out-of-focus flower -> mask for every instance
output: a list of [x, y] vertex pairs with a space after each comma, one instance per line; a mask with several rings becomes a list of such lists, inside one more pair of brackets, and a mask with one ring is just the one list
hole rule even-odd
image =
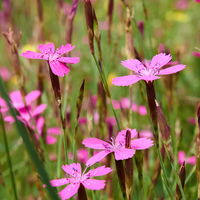
[[58, 76], [59, 76], [63, 77], [66, 73], [66, 75], [69, 73], [70, 69], [66, 64], [75, 64], [79, 62], [80, 61], [79, 57], [63, 57], [63, 54], [65, 54], [74, 49], [75, 46], [73, 46], [70, 44], [63, 45], [60, 47], [56, 49], [53, 43], [50, 43], [46, 44], [42, 44], [38, 46], [40, 53], [31, 51], [26, 51], [20, 55], [22, 56], [29, 59], [40, 59], [48, 61], [50, 67], [52, 72], [53, 73]]
[[188, 164], [195, 165], [196, 164], [196, 160], [195, 156], [187, 157], [186, 158], [185, 152], [181, 151], [179, 151], [178, 154], [178, 162], [179, 164], [183, 164], [184, 162]]
[[200, 57], [200, 52], [192, 52], [192, 55], [198, 57]]
[[[41, 91], [37, 90], [32, 91], [25, 96], [24, 99], [19, 90], [18, 90], [10, 93], [9, 96], [10, 97], [12, 106], [19, 112], [19, 117], [18, 115], [19, 120], [20, 120], [28, 125], [30, 119], [35, 117], [42, 113], [46, 108], [46, 104], [41, 104], [37, 106], [34, 106], [32, 105], [35, 100], [41, 95]], [[12, 116], [6, 115], [5, 117], [5, 113], [9, 111], [9, 109], [5, 101], [0, 96], [0, 105], [1, 109], [0, 110], [3, 114], [4, 112], [4, 120], [8, 122], [13, 123], [14, 122], [14, 118]]]
[[90, 190], [100, 190], [104, 188], [105, 186], [105, 180], [100, 180], [92, 179], [92, 177], [101, 176], [105, 175], [111, 172], [112, 170], [111, 168], [103, 166], [90, 170], [86, 173], [84, 169], [83, 173], [81, 170], [81, 165], [78, 163], [73, 163], [69, 165], [63, 165], [62, 168], [64, 171], [69, 177], [70, 178], [64, 178], [51, 180], [50, 183], [53, 187], [56, 187], [68, 184], [64, 189], [59, 192], [59, 195], [62, 200], [65, 200], [70, 198], [75, 195], [78, 191], [78, 190], [81, 185], [81, 184], [86, 188]]
[[148, 63], [141, 63], [139, 60], [135, 59], [131, 59], [123, 61], [122, 60], [122, 65], [127, 68], [133, 71], [135, 75], [129, 75], [125, 76], [117, 77], [113, 79], [112, 84], [116, 85], [117, 86], [128, 86], [137, 82], [141, 80], [143, 80], [147, 82], [152, 82], [152, 81], [160, 78], [159, 75], [166, 75], [175, 73], [180, 71], [184, 69], [185, 65], [180, 64], [170, 67], [163, 69], [162, 68], [169, 63], [172, 58], [171, 55], [167, 55], [163, 53], [160, 53], [152, 58], [152, 60]]
[[194, 0], [198, 3], [200, 3], [200, 0]]
[[[94, 149], [101, 150], [101, 151], [92, 156], [87, 162], [85, 165], [90, 166], [100, 161], [110, 153], [114, 153], [114, 156], [116, 160], [122, 160], [130, 158], [135, 154], [135, 150], [149, 149], [152, 145], [153, 147], [153, 141], [149, 139], [145, 138], [138, 138], [134, 139], [137, 135], [137, 131], [134, 129], [127, 129], [119, 132], [115, 139], [111, 138], [111, 141], [107, 142], [104, 141], [97, 138], [87, 138], [83, 140], [82, 144], [86, 146], [87, 147]], [[131, 145], [130, 143], [131, 148], [127, 148], [125, 147], [126, 139], [126, 135], [127, 130], [128, 130], [130, 131], [131, 137]]]
[[176, 3], [176, 8], [180, 10], [184, 10], [188, 8], [188, 4], [189, 4], [188, 0], [178, 0]]
[[151, 131], [147, 130], [143, 130], [139, 132], [138, 133], [138, 137], [140, 138], [144, 138], [142, 137], [147, 138], [153, 138], [153, 133]]
[[[50, 127], [52, 128], [48, 128], [46, 132], [46, 143], [49, 144], [55, 144], [57, 141], [56, 135], [60, 135], [62, 133], [60, 128], [58, 127]], [[42, 132], [44, 125], [45, 120], [44, 117], [40, 116], [37, 120], [36, 125], [37, 132], [36, 134], [36, 138], [39, 139], [39, 137], [42, 137]]]
[[194, 117], [189, 117], [187, 120], [190, 124], [195, 125], [196, 123], [196, 121]]
[[130, 109], [134, 112], [136, 112], [141, 115], [145, 115], [147, 114], [147, 110], [145, 106], [141, 105], [142, 106], [139, 106], [136, 104], [130, 101], [131, 100], [127, 98], [123, 98], [119, 100], [120, 101], [114, 100], [112, 101], [113, 105], [114, 108], [117, 109]]
[[99, 23], [99, 29], [102, 30], [108, 30], [108, 22], [106, 21], [102, 21], [100, 22]]
[[0, 75], [4, 81], [6, 81], [10, 79], [11, 75], [8, 69], [4, 67], [0, 67]]

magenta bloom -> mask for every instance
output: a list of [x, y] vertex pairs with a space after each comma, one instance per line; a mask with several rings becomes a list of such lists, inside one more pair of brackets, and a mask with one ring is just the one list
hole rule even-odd
[[69, 184], [69, 185], [59, 192], [59, 195], [62, 200], [68, 199], [75, 195], [77, 193], [81, 183], [85, 188], [86, 188], [90, 190], [100, 190], [104, 188], [105, 186], [105, 180], [100, 180], [92, 179], [92, 177], [101, 176], [105, 175], [111, 172], [112, 170], [113, 169], [103, 166], [99, 167], [95, 169], [89, 170], [86, 174], [85, 172], [87, 168], [86, 168], [82, 174], [81, 169], [81, 165], [78, 163], [73, 163], [69, 165], [63, 165], [62, 168], [69, 176], [69, 178], [64, 178], [52, 180], [50, 182], [52, 186], [56, 187], [64, 185]]
[[[56, 135], [57, 137], [57, 135], [61, 135], [62, 133], [60, 128], [58, 127], [51, 127], [53, 128], [48, 128], [46, 132], [46, 144], [55, 144], [57, 141]], [[36, 124], [36, 128], [37, 134], [35, 135], [38, 140], [42, 135], [42, 130], [44, 126], [45, 121], [44, 117], [41, 117], [41, 116], [37, 119]], [[33, 128], [34, 130], [34, 127]]]
[[126, 60], [121, 62], [123, 66], [129, 69], [134, 72], [134, 74], [125, 76], [117, 77], [113, 79], [112, 84], [119, 86], [128, 86], [137, 82], [141, 80], [143, 80], [147, 82], [155, 80], [160, 78], [159, 75], [166, 75], [175, 73], [184, 69], [185, 65], [180, 64], [170, 67], [163, 69], [161, 68], [164, 66], [168, 64], [172, 58], [170, 55], [166, 55], [165, 53], [160, 53], [153, 57], [152, 59], [148, 64], [147, 62], [143, 63], [136, 59], [132, 59]]
[[126, 134], [127, 130], [123, 130], [119, 132], [115, 139], [115, 141], [112, 137], [110, 142], [106, 142], [97, 138], [87, 138], [83, 140], [82, 144], [86, 146], [87, 147], [94, 149], [101, 150], [101, 151], [92, 156], [87, 162], [85, 165], [90, 166], [100, 161], [106, 156], [111, 153], [114, 153], [115, 159], [118, 160], [122, 160], [130, 158], [135, 154], [135, 150], [149, 149], [152, 145], [153, 147], [153, 141], [149, 139], [145, 138], [142, 138], [132, 139], [137, 136], [137, 131], [134, 129], [130, 129], [132, 141], [131, 139], [131, 148], [125, 148], [125, 144]]
[[[25, 123], [28, 123], [31, 118], [34, 117], [35, 117], [42, 113], [46, 108], [46, 104], [41, 104], [37, 106], [33, 106], [33, 102], [41, 95], [41, 91], [37, 90], [32, 91], [25, 96], [23, 101], [23, 98], [20, 91], [18, 90], [10, 93], [9, 96], [10, 97], [12, 106], [19, 112], [20, 116], [18, 116], [19, 119]], [[0, 96], [0, 111], [3, 113], [5, 113], [9, 111], [9, 109], [5, 101]], [[8, 122], [13, 123], [14, 122], [14, 118], [12, 116], [8, 116], [4, 114], [4, 120]]]
[[194, 0], [198, 3], [200, 3], [200, 0]]
[[179, 164], [183, 164], [184, 160], [185, 162], [185, 163], [189, 164], [194, 165], [196, 164], [196, 160], [195, 156], [187, 157], [186, 158], [185, 152], [181, 151], [179, 151], [178, 154], [178, 162]]
[[55, 50], [55, 47], [53, 43], [50, 43], [46, 44], [42, 44], [38, 46], [40, 53], [37, 52], [27, 51], [21, 54], [23, 57], [31, 59], [38, 59], [47, 60], [49, 63], [50, 67], [52, 71], [55, 75], [63, 77], [66, 73], [66, 75], [69, 73], [70, 69], [66, 64], [75, 64], [79, 62], [79, 57], [63, 57], [62, 55], [67, 53], [73, 49], [74, 49], [75, 46], [73, 46], [70, 44], [63, 45]]
[[[200, 52], [199, 52], [195, 51], [197, 52], [192, 52], [193, 56], [200, 57]], [[200, 2], [200, 1], [199, 0], [199, 2]]]
[[8, 69], [4, 67], [0, 67], [0, 75], [4, 81], [6, 81], [10, 79], [11, 75]]
[[131, 100], [127, 98], [123, 98], [117, 101], [118, 100], [112, 100], [113, 107], [116, 109], [120, 109], [124, 110], [126, 109], [130, 109], [134, 112], [136, 112], [141, 115], [147, 115], [147, 111], [146, 107], [142, 105], [140, 106], [139, 106], [136, 104], [130, 101]]

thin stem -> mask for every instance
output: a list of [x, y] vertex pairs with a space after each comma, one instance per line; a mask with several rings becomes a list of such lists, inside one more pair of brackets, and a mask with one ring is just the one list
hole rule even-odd
[[93, 53], [92, 55], [95, 61], [95, 63], [98, 69], [102, 83], [104, 87], [105, 92], [110, 101], [111, 106], [113, 114], [114, 114], [115, 119], [117, 123], [118, 129], [121, 130], [120, 128], [120, 124], [113, 106], [112, 101], [111, 95], [109, 89], [105, 76], [104, 72], [102, 68], [98, 62], [95, 55]]
[[13, 187], [15, 200], [18, 200], [16, 185], [15, 178], [13, 171], [11, 158], [10, 155], [9, 147], [7, 138], [6, 133], [4, 121], [2, 115], [0, 111], [0, 115], [1, 127], [2, 129], [4, 142], [7, 156], [7, 160], [9, 167], [10, 174], [11, 178], [12, 186]]

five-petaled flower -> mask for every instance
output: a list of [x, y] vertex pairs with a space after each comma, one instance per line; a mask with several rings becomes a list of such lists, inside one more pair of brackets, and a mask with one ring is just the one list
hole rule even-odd
[[65, 54], [72, 50], [76, 46], [73, 46], [70, 44], [63, 45], [60, 47], [56, 49], [53, 43], [49, 43], [47, 44], [42, 44], [38, 46], [40, 53], [31, 51], [27, 51], [21, 54], [23, 57], [31, 59], [38, 59], [47, 60], [51, 69], [52, 73], [56, 74], [55, 75], [63, 77], [66, 73], [66, 75], [69, 73], [70, 69], [66, 64], [75, 64], [79, 62], [79, 57], [63, 57], [63, 54]]
[[68, 199], [75, 195], [78, 191], [79, 188], [81, 184], [86, 188], [90, 190], [100, 190], [104, 188], [105, 186], [105, 180], [99, 180], [93, 179], [90, 177], [102, 176], [107, 174], [111, 172], [112, 170], [111, 168], [103, 166], [90, 170], [86, 173], [85, 172], [87, 168], [83, 171], [83, 174], [81, 171], [81, 165], [78, 163], [73, 163], [69, 165], [63, 165], [62, 168], [69, 176], [69, 178], [64, 178], [52, 180], [50, 182], [53, 187], [61, 186], [64, 185], [69, 184], [64, 189], [59, 192], [59, 196], [60, 196], [62, 200]]
[[131, 59], [120, 62], [123, 66], [133, 71], [134, 73], [133, 75], [129, 75], [125, 76], [117, 77], [112, 80], [112, 84], [119, 86], [128, 86], [137, 82], [141, 80], [143, 80], [147, 82], [155, 80], [160, 78], [159, 75], [166, 75], [175, 73], [184, 69], [185, 65], [180, 64], [169, 67], [162, 69], [165, 65], [169, 64], [169, 63], [172, 58], [170, 55], [166, 55], [165, 53], [161, 53], [159, 54], [154, 56], [150, 62], [143, 62], [143, 63], [136, 59]]
[[[153, 141], [149, 139], [145, 138], [138, 138], [134, 139], [137, 135], [137, 131], [134, 129], [127, 129], [127, 130], [123, 130], [119, 132], [115, 139], [115, 141], [112, 137], [110, 142], [106, 142], [97, 138], [87, 138], [83, 140], [82, 144], [86, 146], [87, 147], [94, 149], [101, 150], [101, 151], [92, 156], [87, 162], [85, 165], [90, 166], [100, 161], [106, 156], [111, 153], [114, 153], [115, 159], [118, 160], [122, 160], [130, 158], [135, 154], [135, 150], [140, 150], [147, 149], [153, 146]], [[129, 130], [131, 134], [131, 141], [130, 148], [126, 148], [125, 144], [126, 142], [126, 131]]]

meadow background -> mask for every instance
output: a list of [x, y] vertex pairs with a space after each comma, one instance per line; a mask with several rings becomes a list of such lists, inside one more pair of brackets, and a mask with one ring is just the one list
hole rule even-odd
[[[116, 113], [121, 129], [132, 128], [140, 131], [148, 130], [153, 132], [146, 95], [145, 84], [141, 81], [128, 87], [118, 87], [111, 84], [112, 78], [123, 75], [128, 75], [129, 71], [121, 66], [120, 61], [132, 58], [140, 58], [148, 60], [160, 52], [170, 53], [173, 60], [187, 66], [184, 70], [176, 74], [170, 75], [154, 81], [157, 100], [161, 107], [170, 130], [170, 138], [163, 142], [167, 145], [168, 156], [163, 157], [164, 163], [164, 169], [167, 175], [167, 184], [162, 170], [155, 183], [151, 182], [157, 165], [156, 161], [158, 157], [155, 144], [150, 150], [137, 151], [133, 159], [133, 172], [132, 195], [130, 199], [196, 199], [200, 198], [198, 191], [200, 184], [198, 177], [198, 165], [185, 162], [184, 170], [185, 176], [181, 194], [178, 185], [184, 176], [179, 173], [181, 166], [178, 159], [178, 151], [184, 151], [187, 156], [198, 156], [198, 142], [195, 138], [199, 135], [196, 113], [200, 97], [200, 58], [193, 55], [192, 52], [200, 51], [200, 22], [199, 18], [200, 2], [192, 0], [168, 0], [164, 1], [158, 0], [126, 0], [113, 0], [113, 13], [109, 12], [108, 6], [111, 0], [93, 0], [92, 5], [95, 11], [98, 25], [94, 25], [96, 35], [101, 34], [102, 65], [112, 100], [119, 100], [123, 98], [129, 98], [138, 105], [144, 105], [147, 109], [147, 115], [141, 115], [131, 110], [116, 109]], [[56, 135], [57, 143], [50, 145], [41, 141], [40, 149], [35, 149], [48, 174], [50, 179], [63, 177], [61, 165], [79, 161], [76, 153], [81, 148], [85, 148], [91, 156], [93, 152], [82, 145], [82, 140], [87, 137], [97, 137], [105, 140], [109, 138], [110, 124], [105, 120], [109, 117], [114, 118], [110, 99], [105, 95], [97, 67], [90, 50], [88, 43], [88, 35], [84, 7], [85, 0], [79, 0], [76, 12], [72, 12], [71, 5], [77, 1], [51, 0], [36, 0], [32, 1], [22, 0], [2, 0], [0, 4], [0, 68], [6, 68], [10, 74], [7, 81], [1, 73], [3, 80], [1, 84], [1, 97], [4, 97], [2, 85], [6, 88], [7, 94], [12, 91], [23, 89], [26, 93], [37, 89], [42, 90], [40, 102], [48, 106], [42, 114], [45, 119], [45, 128], [58, 127], [62, 128], [57, 106], [49, 77], [47, 64], [38, 60], [29, 60], [20, 56], [18, 61], [16, 56], [27, 50], [37, 51], [37, 45], [52, 42], [57, 47], [70, 43], [76, 47], [69, 55], [80, 57], [80, 62], [71, 66], [71, 70], [68, 75], [60, 78], [62, 101], [62, 115], [66, 120], [66, 134]], [[13, 181], [10, 170], [12, 166], [18, 199], [37, 200], [54, 198], [49, 196], [41, 181], [41, 175], [37, 173], [38, 165], [34, 165], [34, 159], [27, 152], [26, 142], [22, 139], [20, 131], [15, 125], [4, 121], [1, 116], [0, 165], [0, 198], [6, 200], [15, 199]], [[114, 171], [104, 178], [107, 182], [106, 190], [98, 191], [87, 191], [88, 199], [123, 199], [115, 167], [114, 158], [110, 161], [104, 159], [104, 163], [109, 164]], [[5, 132], [9, 152], [11, 160], [11, 165], [9, 165], [4, 133]], [[112, 123], [112, 134], [116, 135], [118, 131], [117, 123]], [[126, 22], [129, 11], [131, 11], [130, 26], [127, 26]], [[71, 21], [73, 25], [72, 37], [68, 38]], [[7, 43], [9, 35], [16, 45]], [[68, 159], [65, 157], [66, 149], [72, 154]], [[94, 40], [96, 56], [98, 57], [98, 47]], [[74, 20], [70, 21], [70, 12], [74, 14]], [[96, 105], [92, 103], [92, 98], [97, 98]], [[131, 42], [134, 51], [130, 50], [128, 46]], [[161, 136], [159, 149], [161, 149], [163, 141]], [[138, 28], [138, 24], [143, 24], [143, 28]], [[84, 93], [81, 88], [84, 80]], [[96, 123], [97, 112], [100, 118]], [[81, 123], [79, 119], [83, 119], [87, 122]], [[19, 66], [20, 74], [16, 73]], [[112, 17], [112, 23], [107, 23]], [[127, 36], [127, 27], [130, 31]], [[34, 142], [29, 138], [34, 147]], [[95, 164], [96, 167], [103, 164]], [[63, 141], [67, 139], [67, 144]], [[30, 130], [26, 129], [26, 133]]]

